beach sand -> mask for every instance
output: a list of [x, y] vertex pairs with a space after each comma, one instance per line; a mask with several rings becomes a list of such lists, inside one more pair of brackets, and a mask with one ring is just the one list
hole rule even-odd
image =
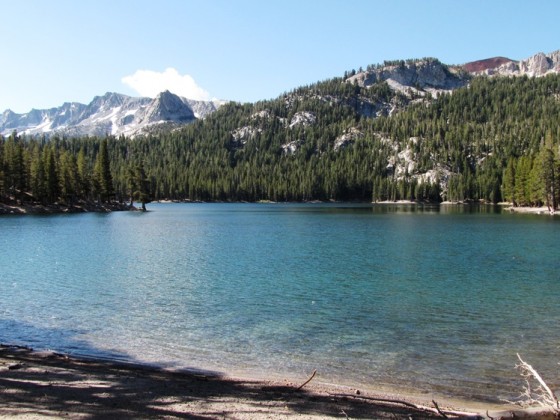
[[[310, 382], [300, 389], [301, 383], [250, 380], [198, 373], [173, 371], [136, 364], [116, 363], [111, 361], [76, 358], [50, 352], [35, 352], [27, 348], [0, 345], [0, 417], [25, 419], [46, 418], [93, 419], [110, 418], [129, 419], [148, 418], [221, 419], [322, 419], [332, 418], [353, 419], [402, 419], [443, 418], [431, 401], [417, 401], [401, 396], [377, 394], [369, 391]], [[486, 410], [479, 405], [480, 417], [476, 417], [472, 411], [463, 415], [447, 412], [448, 417], [486, 418]], [[446, 406], [444, 402], [437, 402], [440, 410], [463, 411]], [[403, 403], [394, 403], [373, 399], [399, 400]], [[511, 418], [511, 411], [504, 411], [504, 418]], [[499, 414], [490, 414], [496, 419]]]
[[546, 215], [552, 215], [558, 212], [553, 212], [552, 214], [549, 208], [545, 206], [539, 207], [515, 207], [511, 206], [509, 207], [504, 208], [505, 211], [509, 211], [515, 213], [533, 214]]

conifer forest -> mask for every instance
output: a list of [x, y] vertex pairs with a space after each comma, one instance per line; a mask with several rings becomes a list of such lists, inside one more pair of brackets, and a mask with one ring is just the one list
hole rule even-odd
[[[178, 128], [162, 126], [145, 135], [132, 138], [111, 136], [71, 138], [59, 135], [30, 137], [16, 133], [0, 139], [0, 200], [5, 202], [71, 205], [79, 201], [120, 202], [159, 200], [224, 201], [384, 201], [409, 200], [439, 202], [443, 201], [510, 202], [515, 206], [549, 206], [557, 209], [560, 197], [560, 75], [551, 75], [539, 78], [519, 77], [473, 77], [467, 86], [446, 94], [417, 96], [396, 92], [384, 82], [365, 88], [346, 81], [346, 75], [299, 88], [271, 100], [247, 104], [229, 102], [205, 119]], [[377, 114], [364, 111], [364, 103], [383, 103], [393, 104], [394, 112]]]

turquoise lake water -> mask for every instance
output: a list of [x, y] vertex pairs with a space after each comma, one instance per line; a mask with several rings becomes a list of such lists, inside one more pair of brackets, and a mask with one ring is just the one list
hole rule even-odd
[[558, 217], [503, 214], [493, 207], [312, 204], [151, 204], [147, 213], [88, 214], [0, 218], [0, 342], [85, 355], [264, 377], [304, 379], [316, 368], [319, 380], [358, 386], [416, 389], [422, 392], [483, 400], [516, 397], [523, 384], [514, 368], [518, 352], [552, 385], [560, 388], [560, 221]]

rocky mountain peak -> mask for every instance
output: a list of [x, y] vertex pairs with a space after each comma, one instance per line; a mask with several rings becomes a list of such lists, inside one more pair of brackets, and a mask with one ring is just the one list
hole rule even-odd
[[540, 77], [552, 73], [560, 73], [560, 50], [547, 54], [540, 52], [524, 60], [516, 61], [500, 57], [492, 59], [482, 60], [475, 62], [464, 64], [464, 69], [475, 75], [498, 76], [517, 76], [526, 75], [532, 77]]
[[521, 61], [519, 64], [519, 70], [521, 74], [526, 74], [534, 76], [542, 76], [550, 72], [560, 72], [560, 50], [547, 55], [541, 52], [534, 55], [526, 60]]
[[348, 83], [355, 83], [362, 87], [368, 87], [379, 82], [387, 82], [392, 89], [406, 93], [413, 91], [417, 94], [423, 94], [427, 92], [436, 93], [452, 90], [466, 85], [468, 81], [467, 78], [452, 72], [448, 66], [433, 58], [427, 58], [419, 60], [403, 60], [387, 62], [380, 66], [371, 67], [346, 79]]
[[128, 98], [124, 95], [113, 92], [108, 92], [101, 96], [95, 96], [93, 100], [90, 104], [90, 106], [95, 107], [100, 107], [111, 108], [122, 105], [122, 103]]
[[146, 114], [146, 120], [151, 123], [162, 121], [186, 122], [190, 122], [196, 119], [192, 109], [186, 105], [184, 101], [178, 96], [167, 90], [158, 95], [152, 102], [147, 109]]

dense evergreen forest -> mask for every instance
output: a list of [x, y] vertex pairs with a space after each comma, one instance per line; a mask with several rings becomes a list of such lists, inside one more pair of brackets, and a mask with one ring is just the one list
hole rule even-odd
[[[337, 78], [299, 88], [276, 99], [252, 104], [228, 103], [205, 119], [175, 130], [161, 130], [142, 137], [31, 138], [14, 134], [0, 140], [0, 200], [5, 202], [50, 203], [72, 204], [81, 201], [99, 202], [162, 199], [216, 201], [403, 200], [511, 202], [521, 206], [547, 205], [556, 209], [560, 200], [560, 76], [552, 75], [540, 78], [473, 78], [468, 87], [435, 97], [393, 92], [385, 82], [364, 88]], [[392, 107], [392, 112], [384, 112], [382, 104]]]

